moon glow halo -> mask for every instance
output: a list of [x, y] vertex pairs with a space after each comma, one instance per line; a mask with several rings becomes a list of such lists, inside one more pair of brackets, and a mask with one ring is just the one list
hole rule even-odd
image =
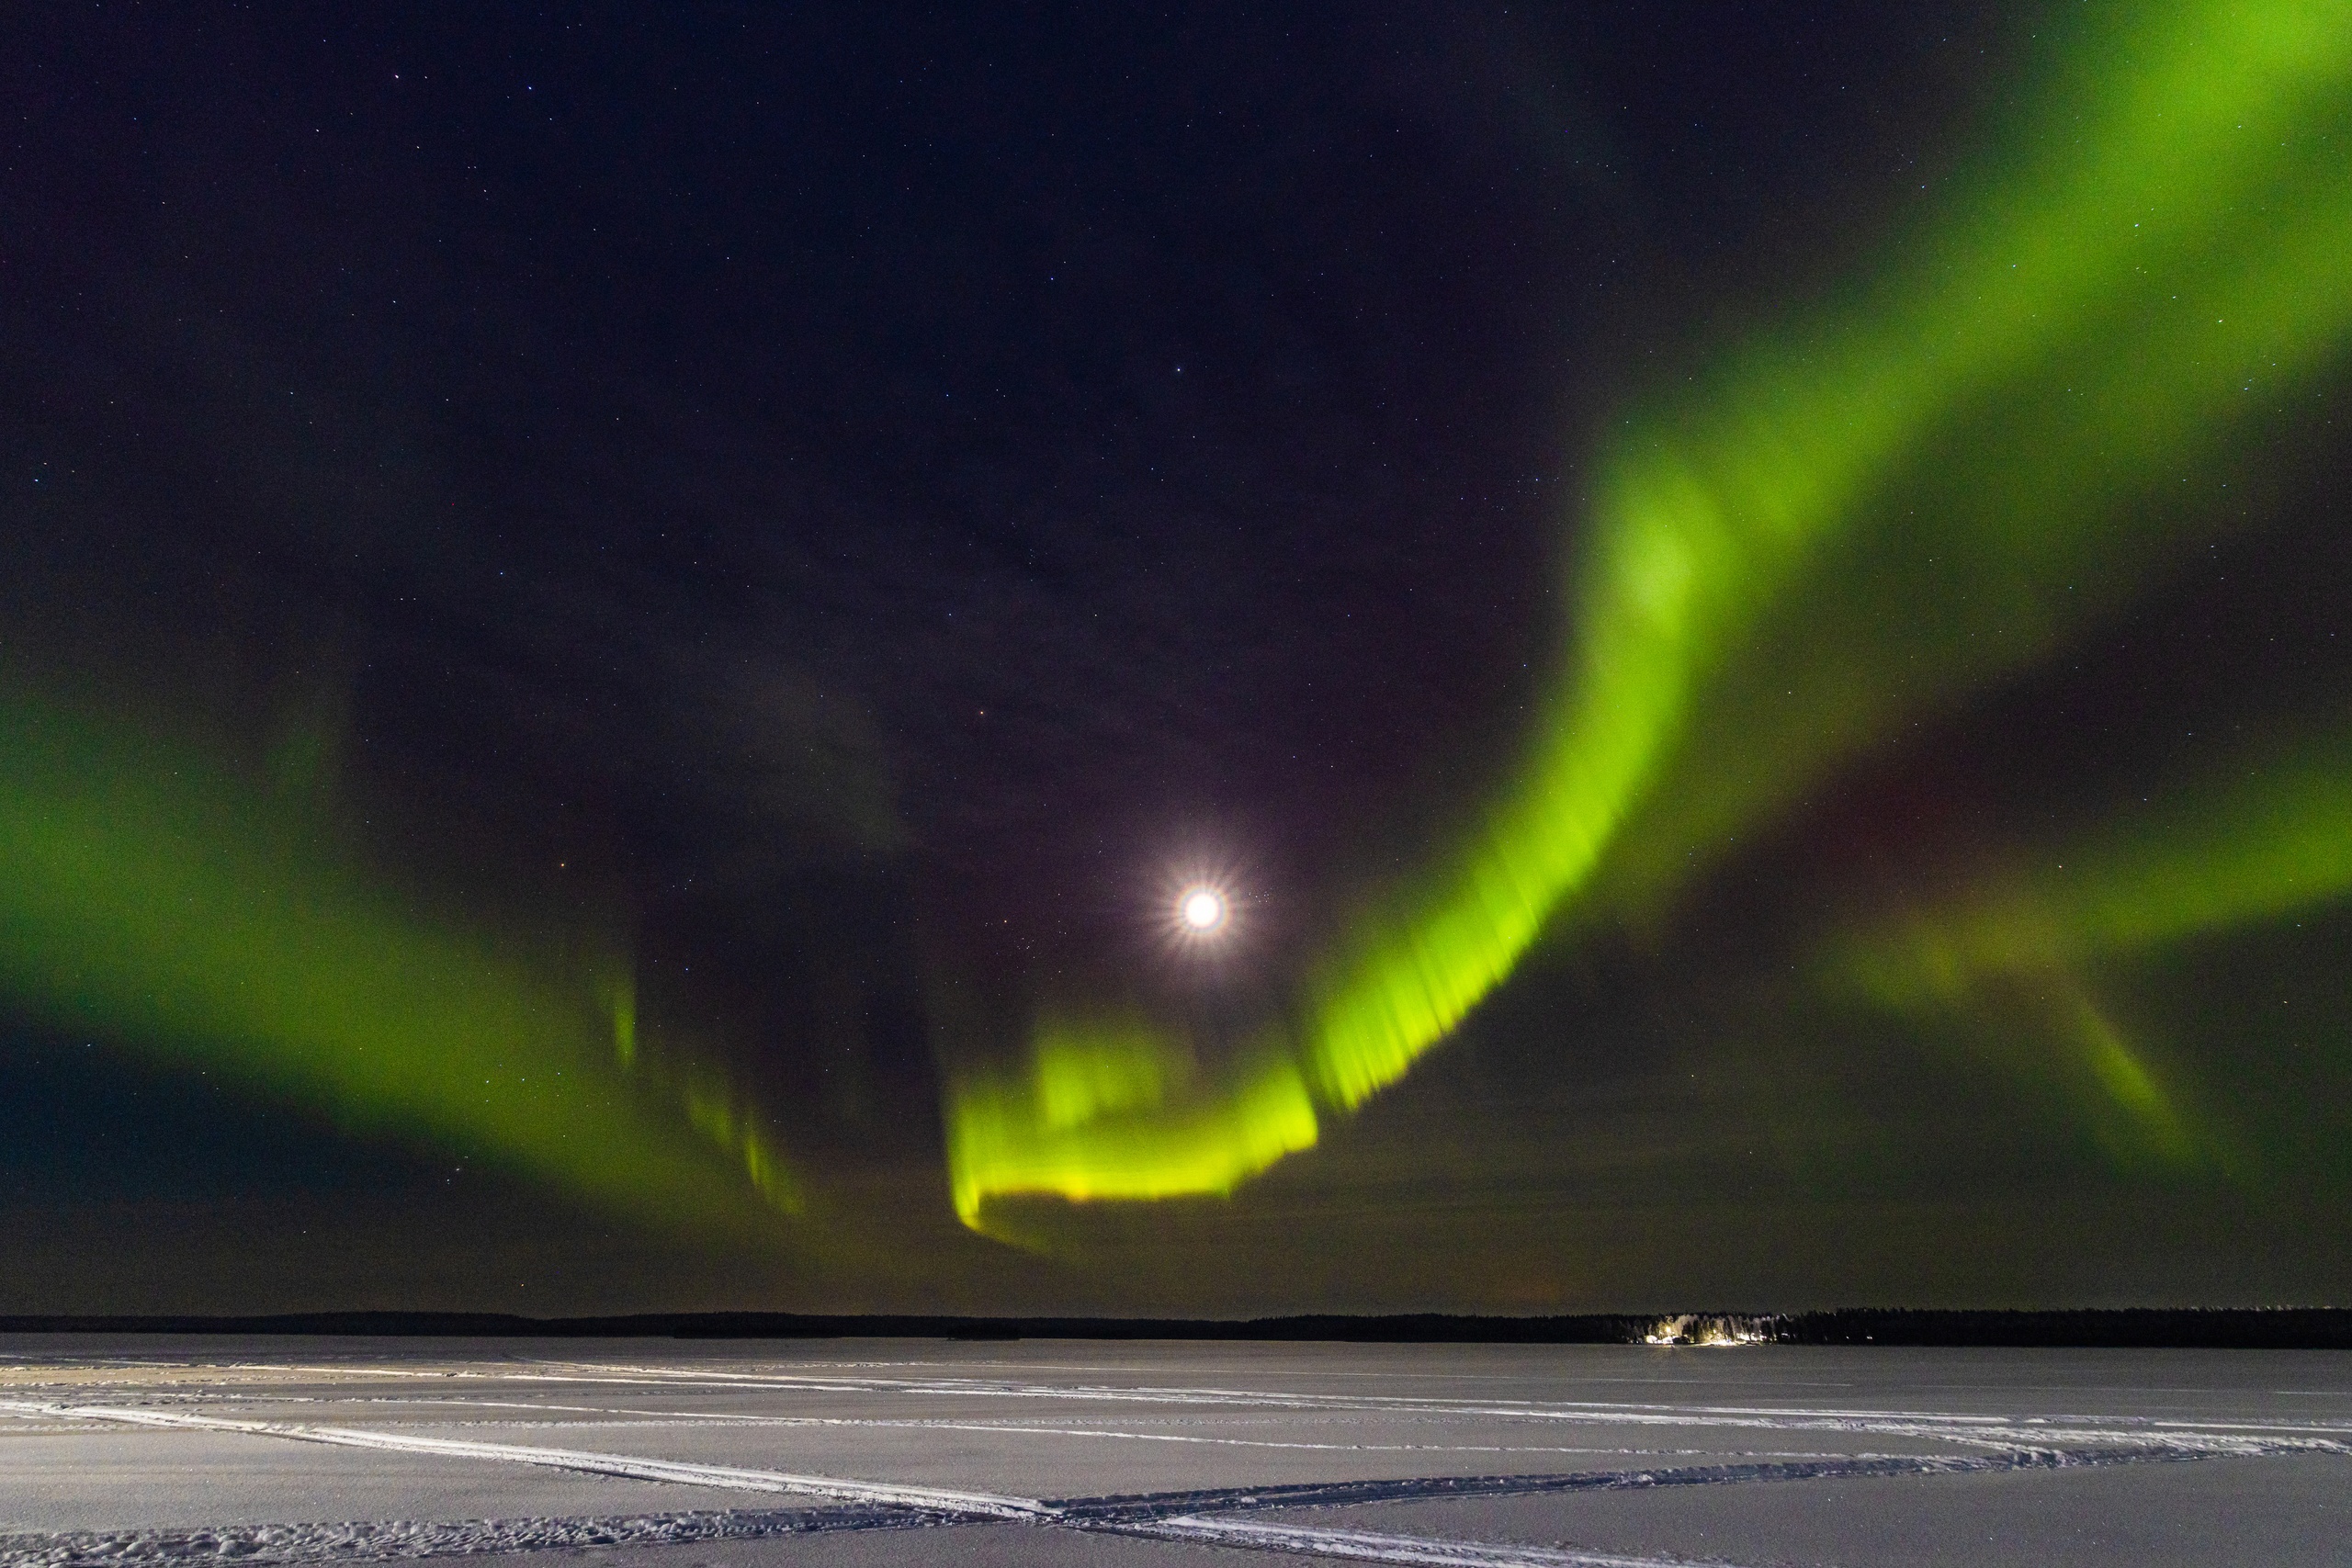
[[1215, 887], [1196, 885], [1186, 889], [1179, 896], [1176, 911], [1180, 925], [1187, 934], [1198, 937], [1210, 936], [1221, 931], [1227, 923], [1229, 911], [1226, 897]]

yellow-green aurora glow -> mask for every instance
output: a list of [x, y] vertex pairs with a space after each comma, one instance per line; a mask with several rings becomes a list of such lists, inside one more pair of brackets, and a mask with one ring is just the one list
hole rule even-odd
[[1899, 1013], [1983, 1019], [1996, 1034], [2022, 1035], [2048, 1048], [2042, 1075], [2070, 1078], [2095, 1127], [2123, 1155], [2154, 1154], [2176, 1163], [2200, 1154], [2197, 1131], [2094, 997], [2084, 975], [2102, 963], [2294, 915], [2352, 892], [2352, 744], [2340, 732], [2250, 750], [2206, 777], [2177, 782], [2072, 837], [1975, 876], [1938, 897], [1861, 921], [1827, 945], [1820, 964], [1826, 990], [1856, 995]]
[[1035, 1042], [1032, 1077], [1023, 1084], [981, 1080], [966, 1084], [954, 1101], [951, 1137], [955, 1203], [968, 1222], [986, 1192], [967, 1184], [975, 1171], [989, 1172], [989, 1191], [1049, 1191], [1073, 1199], [1149, 1199], [1227, 1191], [1250, 1175], [1317, 1141], [1317, 1117], [1306, 1078], [1285, 1053], [1263, 1048], [1246, 1054], [1237, 1069], [1207, 1082], [1196, 1056], [1137, 1020], [1107, 1025], [1048, 1025]]
[[[1404, 1074], [1507, 976], [1566, 904], [1603, 887], [1636, 898], [1886, 732], [1898, 714], [1942, 704], [2030, 662], [2161, 571], [2199, 520], [2175, 492], [2256, 422], [2283, 423], [2282, 400], [2341, 352], [2352, 318], [2352, 8], [2336, 0], [2177, 0], [2076, 25], [2007, 136], [1848, 288], [1751, 336], [1687, 393], [1631, 406], [1602, 437], [1575, 562], [1571, 641], [1516, 777], [1448, 854], [1368, 899], [1303, 979], [1291, 1017], [1222, 1067], [1204, 1067], [1175, 1028], [1043, 1026], [1021, 1072], [973, 1071], [950, 1086], [946, 1122], [956, 1212], [977, 1227], [990, 1199], [1023, 1193], [1086, 1198], [1219, 1194], [1317, 1138], [1318, 1108], [1349, 1111]], [[2195, 889], [2267, 886], [2264, 853], [2220, 845], [2196, 863], [2123, 857], [2069, 918], [2014, 928], [2117, 931], [2191, 926]], [[1968, 964], [2015, 937], [2007, 909], [1939, 927], [1924, 962]], [[2310, 817], [2336, 861], [2352, 840], [2340, 813]]]
[[1833, 945], [1830, 974], [1879, 1000], [1899, 1008], [1957, 999], [1985, 980], [2055, 970], [2283, 917], [2352, 892], [2352, 744], [2340, 735], [2263, 750], [2235, 759], [2226, 773], [2181, 787], [2100, 824], [2055, 852], [1979, 879], [1942, 900], [1876, 920]]
[[0, 693], [0, 981], [17, 1007], [59, 1026], [105, 1033], [166, 1059], [231, 1075], [255, 1091], [309, 1105], [352, 1129], [463, 1151], [655, 1226], [764, 1230], [776, 1211], [798, 1207], [798, 1188], [770, 1138], [716, 1077], [670, 1073], [639, 1056], [629, 970], [606, 946], [572, 960], [419, 911], [369, 877], [317, 818], [196, 746], [168, 742], [15, 690]]

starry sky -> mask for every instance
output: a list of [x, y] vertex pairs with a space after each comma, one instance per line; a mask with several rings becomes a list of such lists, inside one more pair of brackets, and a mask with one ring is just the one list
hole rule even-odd
[[[1865, 4], [207, 6], [104, 3], [23, 18], [0, 74], [0, 1312], [251, 1312], [332, 1308], [1168, 1313], [2324, 1303], [2352, 1292], [2352, 536], [2344, 492], [2352, 326], [2352, 22], [2324, 0]], [[1196, 886], [1227, 907], [1205, 935], [1176, 918]]]

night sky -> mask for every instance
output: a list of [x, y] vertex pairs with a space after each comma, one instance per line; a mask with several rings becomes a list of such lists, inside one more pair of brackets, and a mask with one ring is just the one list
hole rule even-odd
[[334, 1308], [1193, 1313], [2323, 1303], [2352, 1297], [2352, 17], [2334, 0], [1858, 4], [167, 6], [107, 2], [19, 15], [0, 85], [0, 1312], [248, 1312]]

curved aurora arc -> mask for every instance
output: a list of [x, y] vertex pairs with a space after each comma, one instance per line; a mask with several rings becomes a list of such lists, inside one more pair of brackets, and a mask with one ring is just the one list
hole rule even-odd
[[1832, 938], [1815, 956], [1819, 987], [1893, 1012], [2003, 1015], [2047, 1052], [2041, 1076], [2069, 1080], [2110, 1152], [2129, 1159], [2152, 1155], [2170, 1163], [2239, 1160], [2225, 1134], [2191, 1122], [2098, 1001], [2087, 975], [2204, 935], [2284, 919], [2352, 895], [2352, 734], [2338, 728], [2249, 748], [2203, 773], [2164, 781], [2132, 807], [2046, 842], [2031, 859], [1975, 875], [1928, 900], [1905, 902]]
[[274, 1099], [311, 1106], [345, 1127], [458, 1150], [662, 1229], [715, 1227], [752, 1235], [803, 1203], [797, 1181], [767, 1134], [717, 1076], [639, 1046], [628, 967], [606, 950], [571, 956], [422, 914], [364, 874], [312, 813], [193, 747], [165, 742], [10, 689], [0, 689], [0, 987], [21, 1016], [116, 1037], [151, 1056], [216, 1069]]
[[[2164, 565], [2188, 536], [2188, 520], [2157, 498], [2342, 349], [2352, 320], [2352, 9], [2338, 0], [2186, 0], [2076, 32], [2011, 135], [1898, 250], [1829, 307], [1794, 315], [1726, 356], [1695, 395], [1634, 409], [1603, 445], [1579, 558], [1571, 643], [1516, 777], [1451, 854], [1374, 898], [1307, 973], [1291, 1019], [1213, 1071], [1177, 1031], [1046, 1021], [1020, 1073], [978, 1071], [950, 1084], [945, 1108], [952, 1200], [965, 1224], [985, 1231], [989, 1200], [1024, 1194], [1082, 1200], [1219, 1195], [1317, 1138], [1320, 1111], [1351, 1110], [1404, 1074], [1504, 980], [1565, 905], [1594, 893], [1618, 854], [1640, 883], [1643, 826], [1705, 849], [1874, 741], [1900, 712], [1938, 705], [2033, 660]], [[1743, 658], [1759, 649], [1796, 652], [1785, 705], [1742, 706]], [[1900, 587], [1908, 615], [1856, 611], [1856, 583]]]
[[2352, 734], [2339, 732], [2251, 750], [2209, 776], [2179, 783], [2160, 797], [2066, 840], [2060, 854], [1952, 890], [1939, 901], [1909, 907], [1828, 944], [1824, 976], [1892, 1008], [1907, 1008], [1962, 998], [1976, 986], [2006, 976], [2059, 972], [2109, 957], [2128, 956], [2201, 934], [2280, 918], [2352, 894]]

